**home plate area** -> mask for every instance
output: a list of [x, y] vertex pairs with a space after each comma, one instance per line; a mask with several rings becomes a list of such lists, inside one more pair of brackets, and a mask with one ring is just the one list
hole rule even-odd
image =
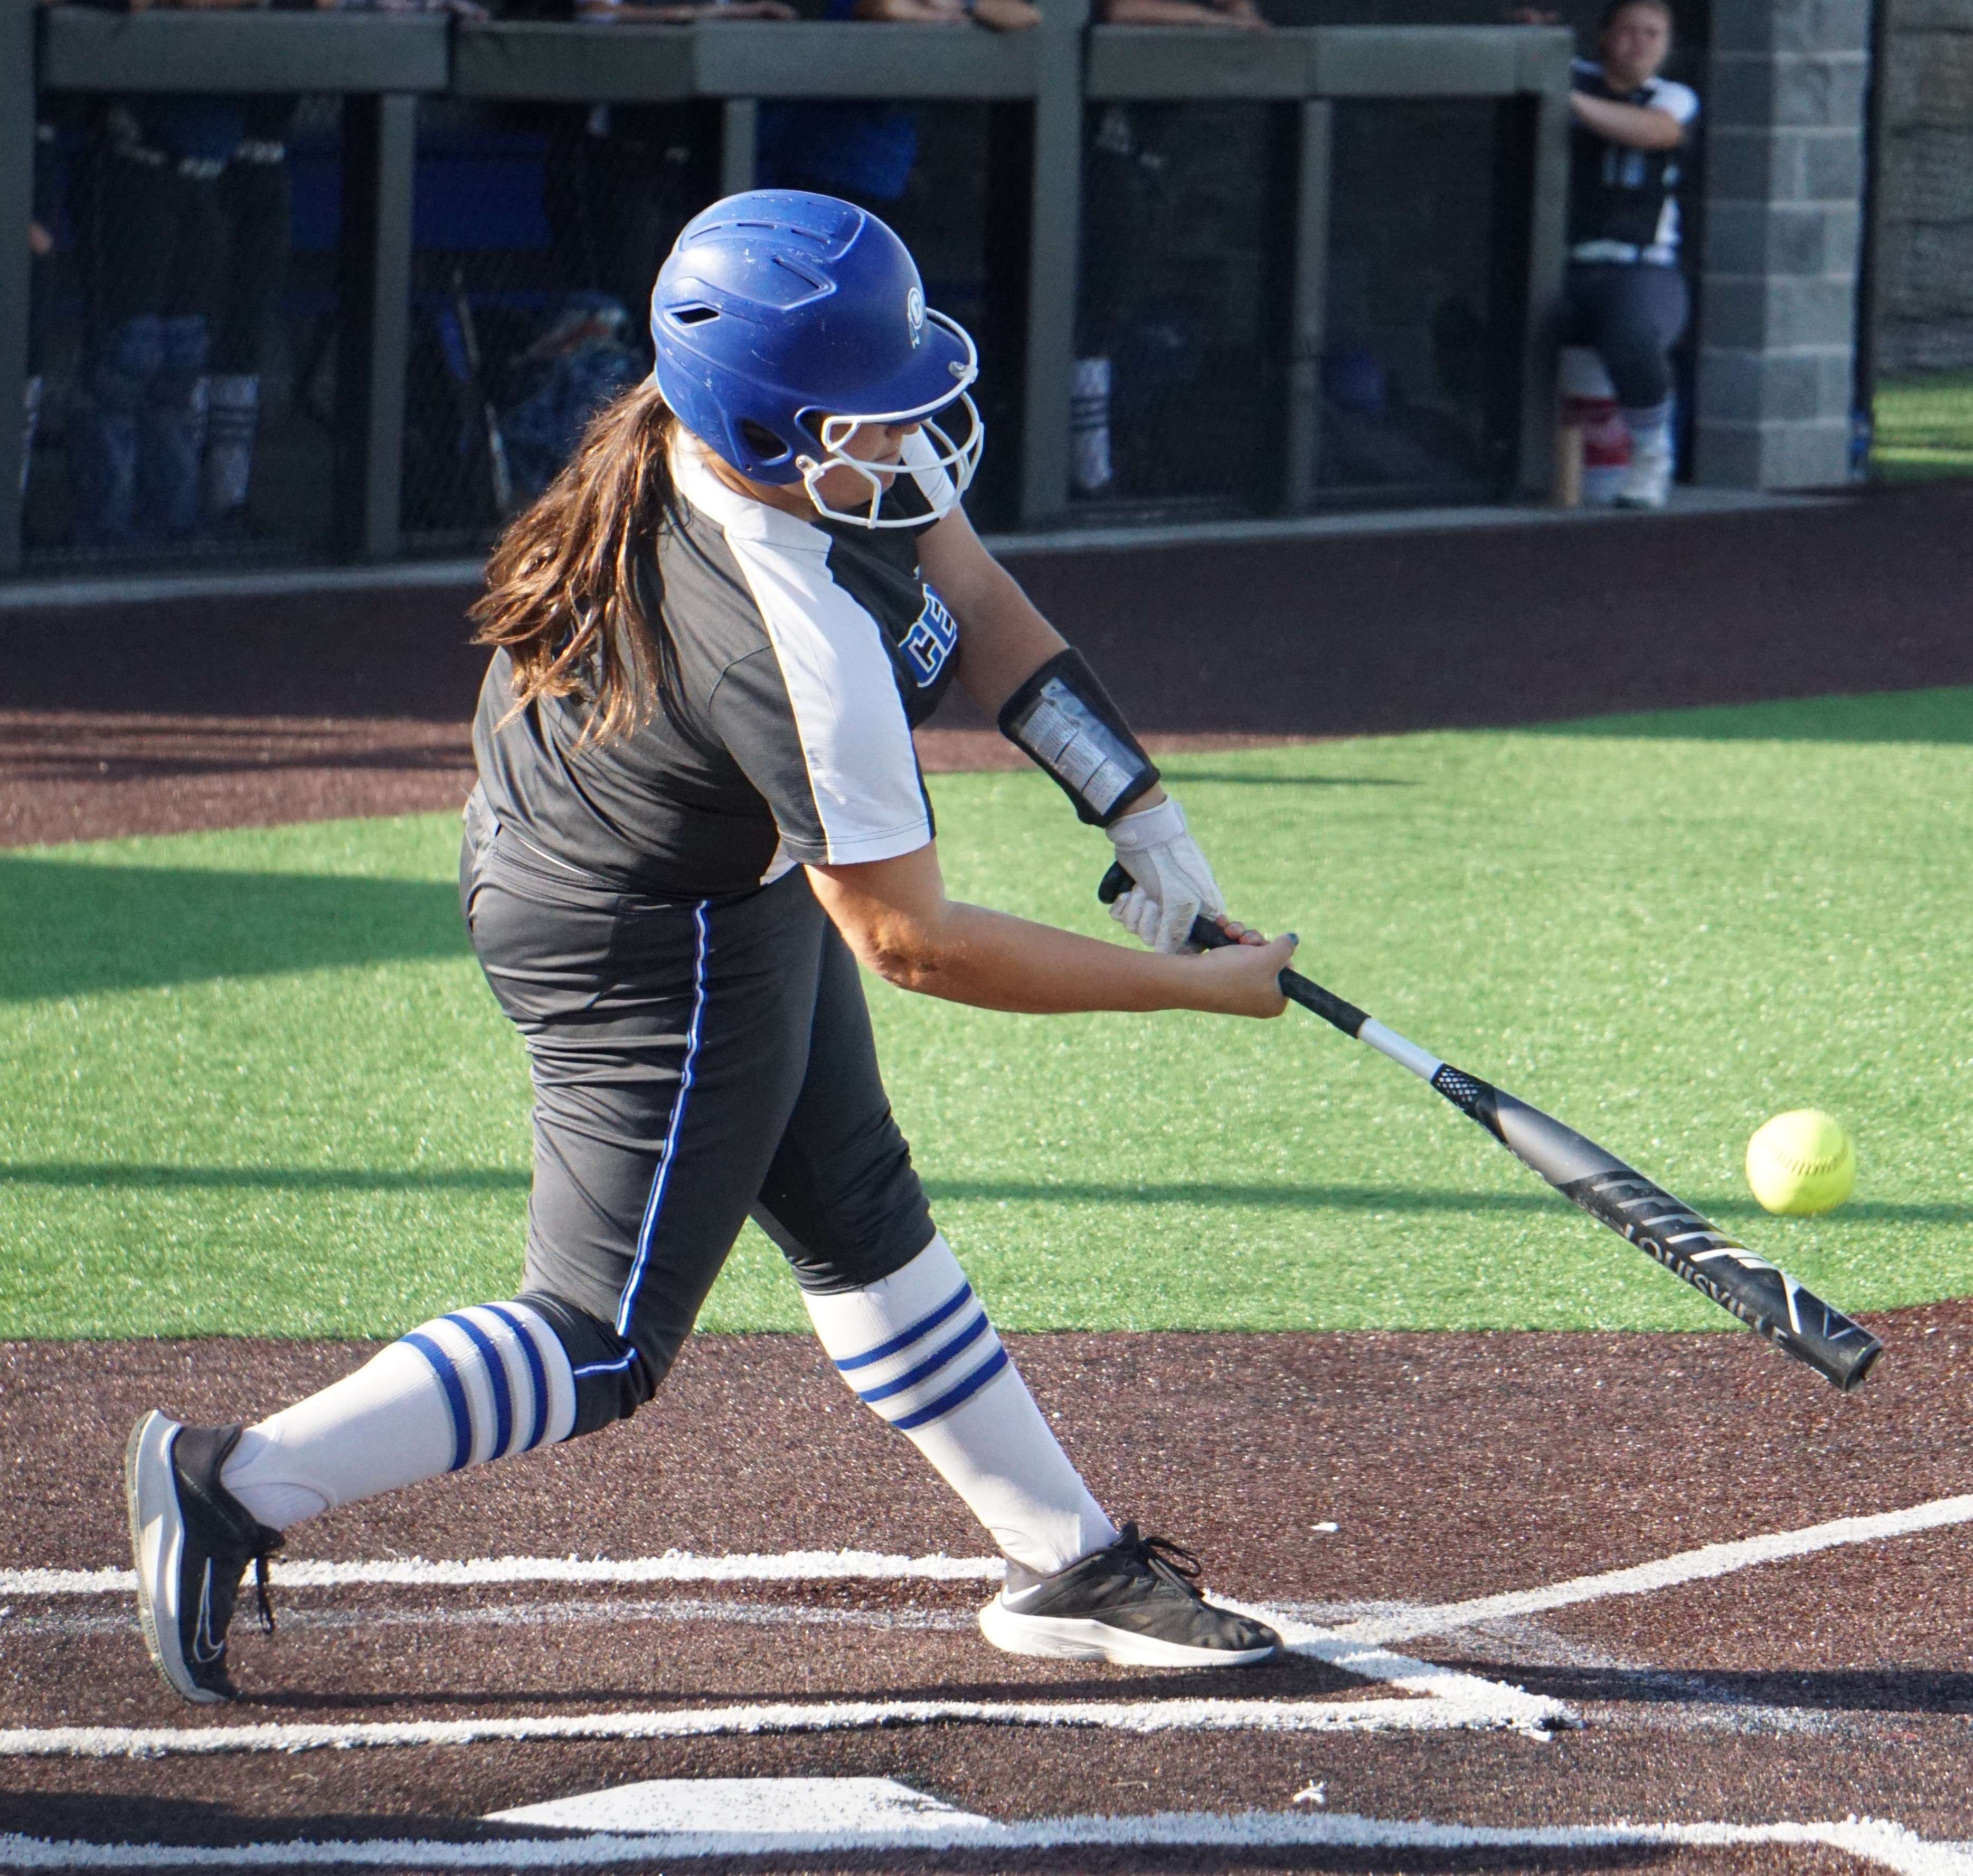
[[0, 1349], [0, 1408], [11, 1471], [0, 1531], [0, 1866], [28, 1868], [748, 1869], [1973, 1871], [1973, 1797], [1966, 1791], [1973, 1420], [1960, 1377], [1973, 1308], [1954, 1303], [1876, 1319], [1889, 1353], [1868, 1389], [1840, 1397], [1742, 1335], [1058, 1335], [1012, 1339], [1030, 1381], [1105, 1503], [1200, 1550], [1215, 1593], [1271, 1614], [1291, 1645], [1287, 1659], [1238, 1674], [1153, 1672], [1005, 1657], [973, 1626], [999, 1566], [908, 1446], [859, 1413], [800, 1338], [698, 1338], [654, 1407], [605, 1435], [302, 1526], [273, 1567], [278, 1632], [236, 1626], [237, 1705], [197, 1710], [175, 1702], [144, 1660], [125, 1573], [117, 1463], [129, 1422], [149, 1404], [194, 1420], [253, 1416], [347, 1369], [362, 1348], [278, 1343], [11, 1344]]

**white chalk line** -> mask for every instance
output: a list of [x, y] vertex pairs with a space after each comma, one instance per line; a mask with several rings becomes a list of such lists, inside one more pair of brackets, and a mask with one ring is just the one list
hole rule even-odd
[[[1574, 1719], [1563, 1704], [1491, 1679], [1416, 1660], [1253, 1606], [1249, 1611], [1274, 1623], [1289, 1649], [1413, 1697], [1406, 1700], [1030, 1703], [909, 1701], [736, 1704], [724, 1708], [436, 1721], [272, 1724], [178, 1728], [61, 1727], [0, 1729], [0, 1757], [110, 1757], [463, 1744], [490, 1740], [659, 1737], [846, 1730], [941, 1723], [1086, 1727], [1133, 1731], [1258, 1729], [1324, 1731], [1513, 1729], [1539, 1737]], [[705, 1557], [683, 1553], [623, 1561], [510, 1557], [433, 1563], [418, 1559], [283, 1566], [277, 1580], [283, 1588], [340, 1587], [348, 1583], [468, 1585], [534, 1581], [993, 1580], [1004, 1574], [1001, 1559], [908, 1557], [869, 1552], [793, 1552], [774, 1555]], [[17, 1593], [90, 1596], [132, 1586], [129, 1571], [14, 1571], [0, 1578]], [[0, 1625], [0, 1632], [31, 1633], [34, 1616]], [[469, 1620], [488, 1612], [452, 1612]]]
[[944, 1829], [840, 1832], [592, 1834], [557, 1838], [509, 1837], [472, 1842], [381, 1839], [208, 1846], [91, 1843], [0, 1835], [0, 1866], [30, 1870], [168, 1868], [250, 1869], [335, 1866], [515, 1871], [600, 1868], [659, 1859], [982, 1849], [1004, 1852], [1104, 1848], [1323, 1848], [1451, 1851], [1497, 1848], [1589, 1852], [1608, 1849], [1793, 1845], [1832, 1848], [1904, 1876], [1973, 1876], [1973, 1858], [1962, 1846], [1928, 1841], [1897, 1823], [1866, 1819], [1751, 1825], [1716, 1822], [1514, 1827], [1376, 1819], [1345, 1813], [1249, 1812], [1240, 1814], [1162, 1813], [1137, 1817], [1078, 1816], [1010, 1824], [960, 1813]]
[[[433, 1561], [417, 1557], [348, 1561], [302, 1561], [279, 1564], [275, 1578], [283, 1590], [357, 1586], [471, 1587], [535, 1582], [649, 1583], [876, 1580], [1000, 1581], [1006, 1567], [1003, 1558], [915, 1556], [846, 1550], [708, 1556], [680, 1551], [632, 1559], [520, 1557]], [[0, 1595], [64, 1596], [134, 1593], [136, 1576], [129, 1568], [92, 1570], [22, 1569], [0, 1570]]]
[[[1207, 1701], [1125, 1703], [839, 1702], [802, 1706], [764, 1704], [666, 1713], [610, 1713], [535, 1718], [185, 1728], [61, 1727], [0, 1730], [0, 1756], [149, 1757], [162, 1753], [310, 1750], [319, 1747], [443, 1745], [491, 1740], [701, 1737], [708, 1734], [829, 1731], [936, 1723], [1085, 1726], [1137, 1731], [1229, 1729], [1320, 1731], [1511, 1728], [1538, 1736], [1573, 1720], [1566, 1704], [1506, 1684], [1389, 1653], [1386, 1643], [1614, 1597], [1647, 1593], [1835, 1548], [1919, 1534], [1973, 1521], [1973, 1494], [1697, 1549], [1645, 1564], [1529, 1590], [1372, 1616], [1329, 1629], [1280, 1618], [1284, 1640], [1295, 1651], [1424, 1698], [1346, 1702]], [[908, 1557], [875, 1553], [800, 1552], [772, 1556], [702, 1557], [679, 1552], [638, 1561], [509, 1558], [432, 1564], [420, 1560], [295, 1565], [283, 1578], [303, 1587], [363, 1582], [477, 1583], [535, 1580], [730, 1581], [870, 1578], [980, 1580], [1000, 1569], [996, 1560]], [[0, 1576], [0, 1591], [50, 1593], [49, 1578], [67, 1578], [67, 1593], [97, 1593], [129, 1572], [26, 1572]]]
[[1932, 1501], [1897, 1512], [1834, 1520], [1821, 1525], [1739, 1541], [1713, 1544], [1636, 1566], [1578, 1577], [1537, 1588], [1373, 1615], [1342, 1624], [1332, 1633], [1339, 1637], [1382, 1644], [1442, 1633], [1498, 1618], [1530, 1615], [1610, 1597], [1649, 1593], [1840, 1547], [1912, 1535], [1973, 1521], [1973, 1494]]
[[[966, 1631], [975, 1626], [970, 1612], [918, 1607], [839, 1609], [818, 1605], [679, 1597], [653, 1600], [567, 1598], [463, 1607], [283, 1608], [280, 1618], [282, 1631], [368, 1633], [381, 1629], [538, 1628], [711, 1623], [741, 1626], [827, 1628], [894, 1631]], [[81, 1613], [20, 1613], [0, 1606], [0, 1641], [17, 1636], [61, 1638], [130, 1634], [139, 1631], [135, 1609]]]
[[146, 1758], [332, 1750], [453, 1747], [486, 1743], [676, 1739], [872, 1731], [910, 1726], [951, 1724], [1101, 1730], [1146, 1734], [1178, 1731], [1323, 1733], [1395, 1731], [1483, 1730], [1539, 1724], [1535, 1715], [1561, 1711], [1560, 1704], [1500, 1688], [1501, 1711], [1479, 1696], [1497, 1685], [1471, 1676], [1471, 1692], [1435, 1699], [1294, 1700], [1203, 1698], [1159, 1701], [1048, 1702], [928, 1700], [742, 1704], [712, 1708], [407, 1721], [240, 1724], [188, 1727], [62, 1727], [0, 1730], [0, 1757]]
[[[627, 1559], [514, 1557], [460, 1560], [398, 1559], [283, 1562], [276, 1577], [283, 1590], [371, 1585], [473, 1587], [532, 1582], [604, 1583], [888, 1580], [998, 1581], [1005, 1570], [1001, 1558], [906, 1555], [847, 1550], [707, 1556], [673, 1551], [657, 1557]], [[1810, 1527], [1702, 1547], [1652, 1561], [1542, 1587], [1443, 1604], [1401, 1604], [1344, 1623], [1333, 1633], [1354, 1641], [1386, 1642], [1616, 1596], [1642, 1593], [1843, 1546], [1924, 1533], [1973, 1521], [1973, 1494], [1941, 1499], [1893, 1512], [1835, 1520]], [[131, 1593], [135, 1575], [128, 1569], [67, 1570], [34, 1568], [0, 1570], [0, 1595], [59, 1596]]]

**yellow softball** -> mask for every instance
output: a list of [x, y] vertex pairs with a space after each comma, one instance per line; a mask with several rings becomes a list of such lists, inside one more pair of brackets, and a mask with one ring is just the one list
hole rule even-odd
[[1856, 1165], [1854, 1144], [1844, 1128], [1827, 1112], [1811, 1109], [1785, 1112], [1767, 1121], [1751, 1136], [1746, 1151], [1745, 1174], [1757, 1201], [1770, 1213], [1798, 1215], [1818, 1214], [1834, 1208], [1850, 1196], [1855, 1184]]

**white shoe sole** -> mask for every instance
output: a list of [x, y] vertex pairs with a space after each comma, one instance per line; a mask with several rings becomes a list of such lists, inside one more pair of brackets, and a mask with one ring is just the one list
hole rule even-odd
[[198, 1685], [187, 1673], [181, 1644], [177, 1594], [184, 1535], [172, 1464], [172, 1444], [180, 1424], [154, 1410], [134, 1427], [126, 1448], [126, 1482], [140, 1623], [147, 1649], [162, 1679], [182, 1698], [199, 1704], [216, 1704], [222, 1697]]
[[998, 1596], [980, 1611], [978, 1620], [983, 1634], [993, 1646], [1009, 1653], [1033, 1657], [1077, 1661], [1103, 1661], [1124, 1665], [1196, 1668], [1229, 1668], [1250, 1665], [1274, 1657], [1274, 1647], [1239, 1650], [1216, 1649], [1173, 1642], [1089, 1619], [1028, 1616], [1009, 1609]]

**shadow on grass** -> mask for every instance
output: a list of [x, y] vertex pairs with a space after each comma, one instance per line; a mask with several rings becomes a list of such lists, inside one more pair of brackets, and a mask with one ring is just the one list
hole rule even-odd
[[[1137, 1206], [1181, 1205], [1310, 1212], [1344, 1211], [1420, 1214], [1533, 1214], [1556, 1211], [1558, 1197], [1540, 1189], [1502, 1194], [1346, 1185], [1303, 1187], [1200, 1181], [1130, 1185], [1085, 1181], [949, 1179], [934, 1176], [923, 1181], [933, 1201], [1047, 1202]], [[520, 1168], [357, 1168], [162, 1165], [153, 1163], [41, 1162], [0, 1164], [0, 1183], [69, 1189], [269, 1190], [332, 1192], [401, 1191], [525, 1192], [531, 1185], [531, 1173]], [[1913, 1203], [1858, 1200], [1843, 1207], [1844, 1221], [1956, 1224], [1973, 1223], [1973, 1202]], [[1764, 1216], [1750, 1201], [1727, 1198], [1703, 1201], [1698, 1208], [1713, 1217], [1757, 1222]]]
[[1951, 688], [1834, 696], [1585, 718], [1526, 727], [1516, 733], [1533, 736], [1662, 739], [1713, 741], [1775, 740], [1865, 744], [1963, 744], [1973, 742], [1973, 688]]
[[1186, 764], [1182, 755], [1169, 755], [1161, 760], [1160, 768], [1178, 782], [1282, 787], [1330, 787], [1408, 788], [1423, 786], [1416, 779], [1399, 777], [1252, 773], [1193, 767]]
[[457, 956], [468, 948], [455, 887], [446, 882], [110, 865], [0, 855], [0, 1001], [57, 997], [300, 970]]
[[527, 1192], [532, 1175], [524, 1168], [381, 1169], [271, 1167], [177, 1166], [151, 1164], [39, 1162], [0, 1165], [0, 1186], [10, 1184], [64, 1189], [198, 1191], [254, 1190], [326, 1192], [405, 1191]]
[[[1207, 1182], [1179, 1182], [1131, 1185], [1066, 1181], [944, 1179], [925, 1177], [924, 1189], [933, 1200], [993, 1202], [1055, 1201], [1144, 1206], [1180, 1204], [1319, 1212], [1329, 1211], [1412, 1213], [1531, 1214], [1553, 1211], [1560, 1201], [1556, 1194], [1536, 1188], [1523, 1192], [1493, 1193], [1346, 1185], [1300, 1187]], [[1973, 1202], [1912, 1203], [1856, 1200], [1842, 1207], [1842, 1221], [1952, 1224], [1973, 1223]], [[1693, 1201], [1706, 1216], [1757, 1223], [1766, 1215], [1750, 1199], [1728, 1198]]]

